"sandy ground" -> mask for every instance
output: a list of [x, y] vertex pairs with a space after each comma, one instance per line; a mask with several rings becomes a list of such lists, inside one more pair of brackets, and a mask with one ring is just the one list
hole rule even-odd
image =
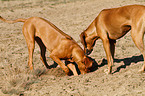
[[[74, 76], [66, 76], [62, 70], [59, 66], [55, 68], [49, 70], [44, 74], [40, 76], [36, 76], [45, 68], [40, 59], [40, 54], [38, 45], [36, 44], [35, 48], [34, 57], [34, 72], [30, 72], [27, 64], [28, 56], [28, 52], [26, 43], [22, 33], [22, 27], [23, 23], [8, 24], [0, 21], [0, 96], [18, 96], [16, 95], [25, 96], [145, 96], [145, 74], [138, 73], [138, 70], [142, 67], [143, 63], [143, 59], [141, 54], [139, 50], [135, 46], [131, 38], [129, 33], [121, 39], [117, 40], [116, 50], [115, 57], [115, 62], [113, 68], [113, 74], [108, 76], [105, 72], [107, 65], [105, 53], [102, 45], [102, 41], [100, 40], [97, 41], [93, 52], [90, 56], [98, 63], [98, 68], [93, 72], [84, 75]], [[59, 28], [74, 38], [79, 44], [82, 47], [79, 36], [80, 33], [84, 31], [91, 22], [98, 14], [102, 9], [117, 7], [125, 5], [136, 4], [140, 4], [145, 5], [145, 0], [27, 0], [25, 1], [19, 0], [17, 1], [0, 1], [0, 15], [7, 19], [28, 18], [33, 16], [37, 16], [42, 17], [48, 20], [54, 24]], [[49, 57], [49, 52], [47, 52], [47, 61], [49, 65], [53, 64], [53, 61]]]

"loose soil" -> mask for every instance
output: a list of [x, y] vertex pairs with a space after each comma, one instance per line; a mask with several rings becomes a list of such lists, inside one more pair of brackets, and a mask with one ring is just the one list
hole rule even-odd
[[[107, 65], [106, 56], [102, 45], [102, 41], [98, 40], [95, 45], [94, 50], [90, 56], [97, 62], [98, 66], [94, 71], [84, 75], [74, 76], [66, 76], [60, 67], [53, 64], [54, 63], [49, 57], [49, 52], [47, 52], [47, 61], [49, 65], [54, 65], [55, 68], [46, 71], [44, 66], [40, 59], [40, 53], [39, 48], [37, 44], [35, 46], [34, 57], [33, 61], [35, 71], [31, 72], [27, 64], [28, 60], [28, 51], [26, 43], [24, 37], [22, 33], [22, 27], [23, 23], [8, 24], [0, 21], [0, 95], [3, 96], [66, 96], [145, 96], [145, 75], [143, 72], [142, 74], [137, 71], [141, 69], [143, 62], [143, 58], [140, 52], [134, 44], [130, 36], [130, 32], [120, 39], [117, 42], [115, 53], [115, 57], [112, 76], [105, 73], [107, 69]], [[135, 4], [140, 4], [145, 5], [145, 0], [24, 0], [26, 1], [20, 0], [15, 1], [7, 0], [8, 1], [0, 0], [0, 16], [1, 16], [9, 20], [13, 20], [19, 18], [27, 18], [31, 17], [36, 16], [44, 18], [48, 20], [54, 24], [59, 28], [74, 38], [81, 47], [83, 47], [80, 41], [79, 34], [84, 31], [92, 21], [98, 15], [101, 10], [108, 8], [112, 8], [126, 5]]]

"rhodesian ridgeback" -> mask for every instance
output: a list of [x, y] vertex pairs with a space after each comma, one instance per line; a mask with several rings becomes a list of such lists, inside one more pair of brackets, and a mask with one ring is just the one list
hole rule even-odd
[[[37, 42], [40, 48], [41, 52], [41, 53], [40, 57], [42, 61], [47, 68], [49, 68], [51, 67], [47, 64], [45, 54], [47, 48], [50, 52], [50, 58], [52, 58], [56, 63], [60, 65], [60, 66], [64, 71], [68, 76], [70, 74], [70, 70], [72, 71], [74, 75], [78, 75], [76, 68], [74, 64], [72, 64], [73, 62], [77, 63], [77, 65], [82, 75], [88, 72], [88, 68], [90, 68], [91, 67], [93, 62], [89, 57], [85, 56], [85, 54], [83, 50], [75, 41], [72, 37], [66, 34], [56, 27], [55, 25], [48, 21], [42, 18], [38, 17], [32, 17], [28, 19], [21, 19], [11, 20], [7, 20], [1, 17], [0, 18], [1, 20], [8, 23], [24, 22], [24, 23], [22, 31], [26, 41], [28, 47], [29, 57], [28, 64], [31, 70], [33, 69], [33, 64], [32, 66], [33, 58], [33, 53], [35, 45], [35, 41]], [[69, 61], [68, 64], [65, 65], [61, 60]]]
[[[139, 50], [140, 50], [143, 55], [144, 60], [145, 60], [145, 55], [144, 45], [143, 41], [145, 29], [145, 6], [141, 5], [130, 5], [121, 7], [117, 8], [107, 9], [102, 10], [92, 23], [91, 23], [85, 31], [80, 34], [81, 41], [84, 46], [85, 53], [89, 55], [93, 50], [96, 40], [101, 39], [103, 43], [104, 48], [106, 53], [108, 64], [108, 73], [111, 73], [112, 71], [113, 59], [114, 57], [116, 40], [122, 37], [128, 32], [131, 30], [131, 36], [135, 44]], [[144, 64], [141, 70], [139, 71], [144, 72], [145, 70], [145, 61], [144, 62]]]

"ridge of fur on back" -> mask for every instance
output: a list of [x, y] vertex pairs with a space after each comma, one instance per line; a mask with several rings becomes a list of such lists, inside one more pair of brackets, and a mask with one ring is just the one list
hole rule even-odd
[[44, 19], [44, 18], [38, 17], [41, 19], [47, 22], [54, 28], [56, 29], [54, 30], [58, 30], [57, 31], [68, 39], [71, 40], [73, 40], [73, 38], [67, 34], [62, 31], [58, 28], [52, 23], [47, 20]]

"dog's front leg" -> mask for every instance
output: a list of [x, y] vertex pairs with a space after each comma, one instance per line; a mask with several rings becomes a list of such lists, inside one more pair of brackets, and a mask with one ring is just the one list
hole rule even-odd
[[50, 58], [54, 60], [57, 64], [59, 64], [62, 69], [63, 71], [64, 69], [64, 72], [68, 75], [69, 75], [69, 71], [70, 72], [67, 66], [65, 66], [65, 64], [56, 56], [52, 54], [50, 54]]
[[71, 63], [67, 65], [72, 72], [73, 72], [74, 76], [78, 76], [78, 74], [76, 68], [74, 64]]
[[106, 73], [111, 74], [112, 70], [113, 60], [111, 53], [109, 40], [110, 39], [106, 38], [102, 40], [103, 42], [104, 49], [106, 53], [108, 64], [108, 72]]
[[81, 62], [77, 62], [78, 67], [81, 73], [82, 74], [86, 74], [87, 72], [86, 73], [86, 68], [85, 64], [84, 64]]

